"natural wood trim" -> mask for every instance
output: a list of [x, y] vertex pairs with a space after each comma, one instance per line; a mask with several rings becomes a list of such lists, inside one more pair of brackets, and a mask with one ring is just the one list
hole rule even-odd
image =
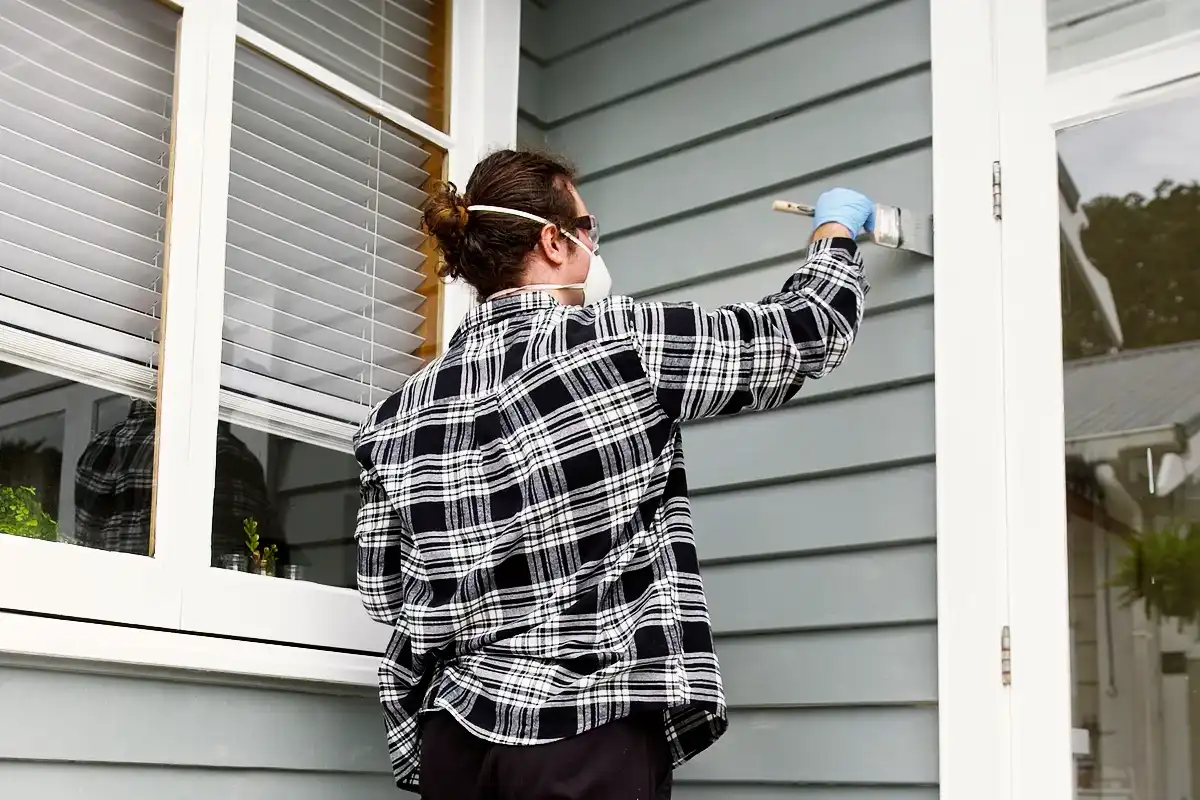
[[[449, 131], [450, 44], [451, 0], [434, 0], [431, 17], [433, 21], [429, 59], [433, 66], [430, 73], [429, 114], [427, 122], [442, 131]], [[431, 237], [426, 237], [419, 249], [425, 256], [420, 269], [424, 279], [417, 291], [425, 298], [419, 309], [424, 319], [416, 331], [424, 340], [416, 355], [425, 360], [433, 359], [441, 352], [440, 327], [444, 301], [444, 282], [437, 276], [440, 257]], [[421, 189], [430, 194], [446, 178], [447, 152], [432, 143], [425, 143], [424, 148], [429, 155], [424, 165], [429, 177]]]
[[157, 332], [158, 348], [156, 371], [155, 404], [156, 416], [152, 471], [154, 487], [151, 493], [151, 509], [147, 556], [154, 557], [156, 545], [156, 525], [158, 494], [158, 477], [160, 457], [161, 402], [163, 353], [167, 316], [167, 286], [170, 279], [170, 245], [172, 229], [174, 190], [176, 132], [178, 116], [180, 62], [181, 58], [180, 37], [184, 20], [181, 14], [176, 27], [176, 42], [172, 97], [172, 112], [167, 159], [168, 164], [166, 200], [164, 208], [164, 219], [162, 283], [160, 294], [160, 314]]

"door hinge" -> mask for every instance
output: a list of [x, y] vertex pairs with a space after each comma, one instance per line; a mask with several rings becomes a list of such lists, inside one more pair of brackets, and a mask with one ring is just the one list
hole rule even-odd
[[1011, 639], [1009, 626], [1005, 625], [1002, 629], [1001, 634], [1001, 677], [1003, 686], [1011, 686], [1012, 682], [1011, 655]]
[[991, 163], [991, 216], [995, 219], [1000, 219], [1001, 215], [1000, 196], [1000, 162], [995, 161]]

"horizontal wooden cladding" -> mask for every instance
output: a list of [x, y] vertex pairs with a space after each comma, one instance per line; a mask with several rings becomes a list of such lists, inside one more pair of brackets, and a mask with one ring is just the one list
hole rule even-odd
[[[816, 179], [802, 181], [725, 205], [603, 242], [605, 260], [613, 274], [615, 292], [640, 296], [758, 265], [803, 255], [812, 230], [810, 219], [771, 211], [771, 200], [780, 198], [812, 203], [823, 190], [839, 186], [851, 186], [880, 202], [902, 206], [919, 213], [932, 208], [931, 151], [925, 148]], [[595, 209], [603, 226], [604, 222], [601, 208]]]
[[[796, 558], [777, 558], [767, 561], [711, 565], [701, 569], [714, 632], [722, 634], [891, 625], [934, 622], [936, 614], [935, 544], [928, 544]], [[804, 525], [803, 515], [793, 515], [793, 526]]]
[[690, 3], [694, 0], [594, 0], [556, 0], [545, 9], [533, 0], [522, 0], [522, 46], [539, 59], [550, 60], [589, 47], [641, 22]]
[[0, 725], [0, 761], [13, 760], [163, 765], [177, 767], [230, 768], [384, 774], [390, 772], [382, 718], [373, 692], [348, 696], [18, 668], [0, 667], [0, 703], [5, 719], [21, 720], [21, 725]]
[[719, 638], [716, 642], [730, 708], [748, 707], [865, 705], [870, 704], [911, 705], [935, 703], [937, 695], [936, 677], [937, 645], [936, 626], [930, 625], [762, 636], [736, 636]]
[[[86, 798], [92, 800], [210, 800], [214, 798], [257, 800], [327, 800], [332, 797], [351, 800], [395, 800], [400, 797], [390, 774], [358, 775], [253, 770], [216, 770], [203, 768], [49, 762], [0, 762], [0, 783], [5, 797], [20, 800], [27, 798]], [[270, 742], [245, 740], [238, 745], [251, 750], [270, 746]], [[170, 738], [175, 731], [162, 732]]]
[[676, 771], [680, 781], [718, 780], [725, 782], [828, 784], [934, 784], [937, 779], [937, 711], [931, 708], [852, 708], [823, 710], [748, 710], [731, 712], [729, 730], [711, 749]]
[[[695, 302], [706, 309], [737, 302], [755, 302], [780, 289], [789, 277], [803, 265], [805, 253], [801, 252], [790, 257], [740, 271], [722, 273], [715, 277], [641, 295], [641, 299], [666, 302]], [[867, 296], [866, 308], [868, 315], [895, 305], [933, 297], [933, 261], [912, 253], [863, 244], [861, 250], [871, 290]]]
[[703, 495], [691, 499], [698, 549], [702, 564], [723, 560], [772, 557], [816, 551], [855, 548], [934, 538], [936, 519], [935, 495], [936, 469], [932, 462], [900, 468]]
[[845, 399], [837, 403], [795, 404], [773, 411], [701, 422], [685, 428], [683, 437], [687, 458], [690, 488], [693, 492], [718, 490], [724, 487], [758, 483], [783, 482], [808, 475], [868, 469], [875, 465], [932, 458], [934, 454], [934, 402], [932, 382]]
[[528, 149], [541, 150], [545, 148], [545, 136], [542, 130], [525, 119], [518, 117], [517, 124], [516, 142], [518, 147]]
[[859, 162], [873, 154], [887, 153], [928, 140], [931, 135], [931, 100], [929, 72], [920, 71], [746, 130], [655, 159], [634, 169], [617, 172], [583, 183], [580, 190], [590, 208], [601, 217], [606, 235], [613, 236], [622, 231], [775, 186], [836, 170], [839, 166]]
[[693, 783], [685, 781], [676, 781], [672, 796], [673, 800], [939, 800], [939, 791], [933, 787], [926, 788], [845, 786], [841, 787], [783, 786], [768, 786], [730, 783], [710, 784]]
[[[872, 13], [765, 50], [574, 119], [550, 130], [549, 145], [573, 156], [583, 176], [617, 167], [757, 121], [765, 121], [779, 113], [929, 62], [929, 16], [925, 0], [903, 0]], [[586, 95], [586, 79], [581, 92]]]
[[541, 67], [526, 55], [522, 53], [519, 59], [518, 88], [518, 103], [519, 109], [529, 116], [541, 120], [544, 79], [544, 73]]
[[[708, 0], [679, 8], [597, 46], [564, 55], [547, 68], [547, 84], [543, 120], [553, 122], [683, 76], [812, 29], [875, 5], [880, 0], [840, 0], [836, 3], [784, 2], [777, 0]], [[591, 76], [586, 94], [579, 92], [575, 78], [582, 73]], [[680, 43], [673, 47], [663, 47], [663, 42]]]

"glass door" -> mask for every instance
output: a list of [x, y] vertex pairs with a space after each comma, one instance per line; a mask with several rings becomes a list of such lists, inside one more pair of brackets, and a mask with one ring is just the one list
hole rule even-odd
[[1200, 798], [1200, 523], [1200, 98], [1190, 97], [1137, 109], [1057, 132], [1060, 250], [1065, 500], [1074, 774], [1077, 796], [1153, 800]]
[[996, 6], [997, 75], [999, 87], [1009, 560], [1012, 643], [1012, 797], [1144, 800], [1200, 800], [1200, 84], [1199, 2], [1103, 2], [1092, 0], [1006, 0]]

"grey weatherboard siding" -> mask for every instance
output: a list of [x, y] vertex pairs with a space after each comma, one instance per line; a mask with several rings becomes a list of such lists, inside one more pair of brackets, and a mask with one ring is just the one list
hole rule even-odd
[[280, 686], [227, 686], [183, 677], [121, 676], [0, 666], [0, 798], [7, 800], [169, 800], [377, 800], [404, 797], [394, 785], [385, 746], [383, 724], [373, 688], [357, 691], [284, 688]]
[[[865, 255], [872, 286], [861, 338], [839, 371], [807, 386], [792, 404], [775, 412], [690, 425], [684, 432], [700, 552], [731, 712], [731, 728], [722, 741], [680, 772], [677, 796], [689, 800], [931, 800], [937, 796], [936, 600], [932, 262], [872, 248]], [[581, 168], [580, 190], [601, 221], [604, 253], [619, 292], [646, 299], [691, 300], [707, 305], [756, 299], [779, 287], [804, 254], [806, 221], [769, 211], [772, 198], [812, 201], [824, 188], [847, 184], [885, 202], [931, 211], [931, 116], [928, 0], [801, 2], [790, 0], [525, 0], [523, 6], [519, 141], [566, 154]]]

